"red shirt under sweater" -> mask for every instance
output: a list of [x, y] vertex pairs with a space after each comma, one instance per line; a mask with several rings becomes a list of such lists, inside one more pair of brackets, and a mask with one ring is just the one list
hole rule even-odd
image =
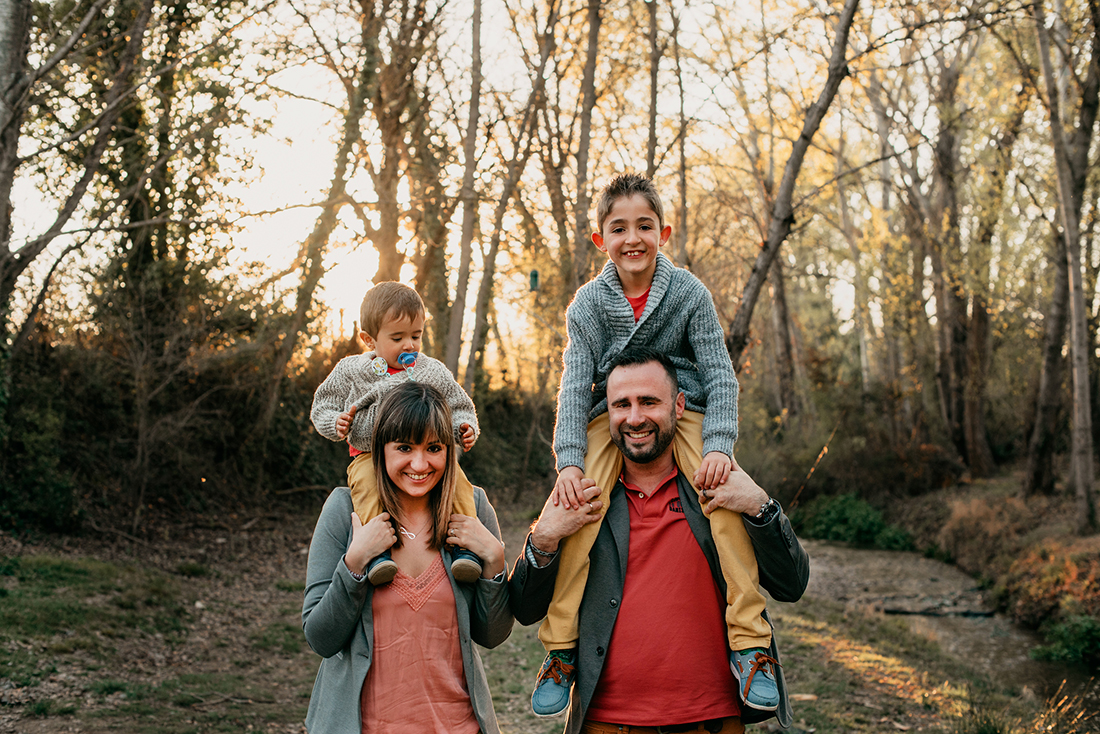
[[635, 298], [627, 297], [626, 298], [632, 309], [635, 321], [637, 322], [645, 309], [651, 289], [647, 289], [641, 296]]
[[627, 567], [622, 599], [601, 675], [585, 717], [591, 720], [639, 726], [671, 725], [738, 715], [737, 684], [729, 668], [724, 598], [712, 575], [707, 560], [689, 526], [680, 502], [675, 469], [647, 499], [638, 488], [624, 482], [623, 496], [629, 507], [630, 529]]

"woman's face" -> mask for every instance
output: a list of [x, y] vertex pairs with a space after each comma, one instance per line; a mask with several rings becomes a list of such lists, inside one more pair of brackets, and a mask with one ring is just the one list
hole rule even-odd
[[435, 440], [428, 440], [423, 443], [401, 442], [390, 442], [385, 444], [384, 451], [386, 470], [389, 477], [400, 490], [411, 497], [425, 497], [442, 480], [448, 456], [447, 448], [442, 442]]

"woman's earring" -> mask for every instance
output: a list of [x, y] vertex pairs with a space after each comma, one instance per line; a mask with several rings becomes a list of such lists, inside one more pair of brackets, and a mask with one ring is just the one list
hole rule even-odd
[[388, 365], [386, 360], [380, 356], [376, 356], [370, 363], [370, 368], [373, 373], [378, 376], [383, 376], [387, 374]]

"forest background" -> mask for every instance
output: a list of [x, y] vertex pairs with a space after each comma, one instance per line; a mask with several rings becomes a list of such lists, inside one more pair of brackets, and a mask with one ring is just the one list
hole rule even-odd
[[[1044, 613], [1097, 618], [1098, 555], [1072, 545], [1094, 535], [1093, 466], [1100, 422], [1098, 176], [1092, 153], [1100, 94], [1100, 2], [770, 1], [479, 0], [0, 0], [0, 524], [20, 532], [96, 530], [146, 538], [170, 516], [217, 517], [331, 488], [342, 481], [347, 450], [316, 435], [307, 417], [314, 389], [338, 359], [356, 351], [354, 304], [372, 282], [399, 279], [415, 285], [430, 310], [424, 351], [446, 363], [476, 400], [484, 434], [463, 465], [497, 499], [538, 505], [552, 482], [551, 436], [567, 303], [604, 262], [589, 240], [594, 193], [615, 173], [633, 169], [655, 177], [674, 233], [664, 252], [711, 288], [741, 385], [739, 462], [789, 508], [819, 496], [854, 495], [875, 507], [1012, 470], [1015, 499], [989, 512], [1021, 516], [1066, 497], [1072, 514], [1061, 553], [1041, 552], [1063, 574], [1042, 588]], [[1065, 602], [1064, 585], [1091, 589]]]

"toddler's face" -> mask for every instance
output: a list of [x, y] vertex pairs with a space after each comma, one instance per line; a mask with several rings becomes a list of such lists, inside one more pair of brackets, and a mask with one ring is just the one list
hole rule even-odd
[[382, 324], [377, 335], [370, 338], [377, 356], [384, 358], [390, 367], [401, 367], [399, 360], [400, 354], [420, 351], [425, 319], [422, 314], [414, 318], [405, 317], [397, 318], [387, 318]]

